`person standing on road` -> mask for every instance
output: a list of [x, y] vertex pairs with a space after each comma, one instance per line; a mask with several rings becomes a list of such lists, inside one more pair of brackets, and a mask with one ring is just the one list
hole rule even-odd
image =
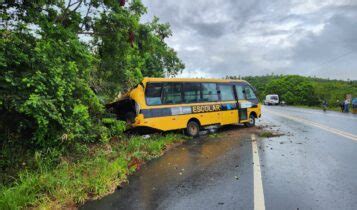
[[341, 101], [341, 103], [338, 99], [337, 101], [339, 104], [341, 111], [342, 112], [344, 112], [344, 100]]
[[344, 112], [347, 113], [349, 112], [349, 103], [350, 103], [348, 98], [346, 98], [344, 102]]
[[323, 111], [326, 111], [327, 109], [328, 104], [327, 104], [326, 100], [323, 100], [322, 107], [323, 105]]

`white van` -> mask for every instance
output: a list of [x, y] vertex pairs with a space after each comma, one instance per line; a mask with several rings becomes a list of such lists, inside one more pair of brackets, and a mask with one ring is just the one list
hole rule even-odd
[[264, 104], [267, 105], [278, 105], [279, 103], [279, 96], [275, 94], [268, 94], [270, 95], [266, 95], [266, 99], [264, 100]]

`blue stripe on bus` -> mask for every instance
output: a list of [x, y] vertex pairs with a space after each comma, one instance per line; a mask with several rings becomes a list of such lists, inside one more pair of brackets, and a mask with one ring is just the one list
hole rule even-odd
[[[200, 105], [188, 106], [184, 106], [165, 108], [159, 108], [145, 109], [141, 110], [141, 112], [144, 116], [144, 118], [162, 117], [167, 116], [172, 116], [189, 114], [200, 113], [214, 112], [221, 111], [233, 110], [237, 110], [237, 104], [235, 103], [230, 103], [226, 104]], [[218, 108], [214, 106], [219, 106], [219, 110]]]

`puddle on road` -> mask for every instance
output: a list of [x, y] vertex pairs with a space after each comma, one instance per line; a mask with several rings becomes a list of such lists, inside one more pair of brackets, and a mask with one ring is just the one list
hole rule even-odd
[[[259, 135], [261, 128], [257, 127], [249, 128], [245, 128], [241, 126], [230, 126], [222, 129], [217, 136], [205, 136], [198, 138], [189, 140], [182, 145], [174, 148], [163, 156], [150, 162], [142, 167], [142, 169], [129, 178], [129, 183], [122, 187], [111, 195], [107, 196], [100, 200], [87, 202], [82, 208], [85, 209], [97, 209], [109, 205], [113, 208], [132, 208], [134, 204], [139, 208], [154, 208], [158, 206], [151, 206], [158, 204], [169, 192], [178, 188], [193, 187], [201, 182], [209, 183], [214, 181], [214, 176], [222, 176], [221, 172], [218, 171], [206, 180], [202, 180], [201, 175], [211, 164], [215, 164], [225, 158], [225, 155], [231, 151], [237, 152], [237, 148], [241, 147], [246, 143], [251, 141], [250, 137], [253, 133]], [[194, 179], [194, 177], [201, 177], [200, 179], [192, 181], [190, 185], [180, 186], [180, 183], [187, 179]], [[235, 163], [231, 163], [233, 167], [237, 167]]]

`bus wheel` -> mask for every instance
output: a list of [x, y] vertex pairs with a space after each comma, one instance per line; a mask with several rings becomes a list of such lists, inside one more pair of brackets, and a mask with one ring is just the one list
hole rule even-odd
[[249, 122], [244, 123], [245, 126], [247, 127], [251, 127], [255, 126], [255, 118], [253, 114], [251, 114], [249, 118]]
[[195, 121], [190, 121], [187, 125], [186, 131], [187, 135], [194, 137], [200, 136], [199, 135], [200, 127], [198, 123]]

